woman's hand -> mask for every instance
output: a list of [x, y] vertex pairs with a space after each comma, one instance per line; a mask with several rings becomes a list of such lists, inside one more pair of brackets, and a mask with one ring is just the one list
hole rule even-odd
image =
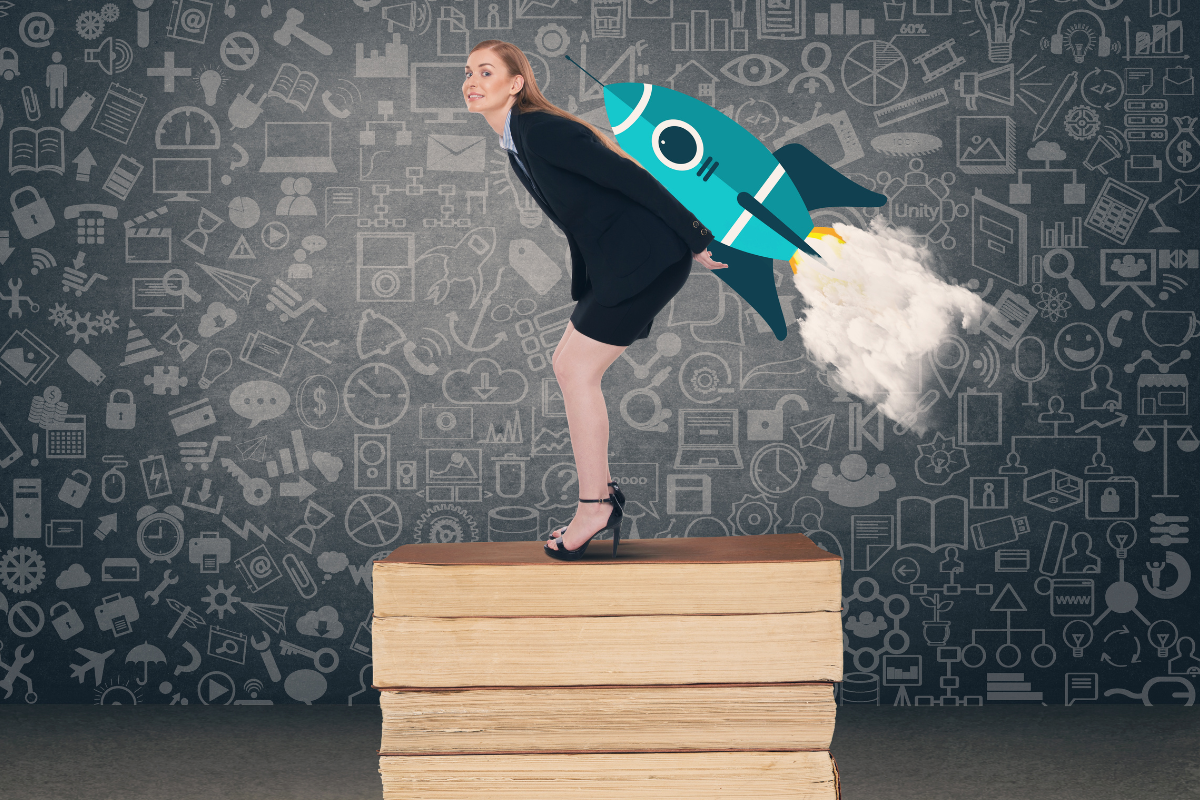
[[693, 254], [693, 259], [697, 261], [710, 270], [715, 269], [727, 268], [728, 264], [721, 262], [717, 262], [713, 259], [710, 251], [707, 249], [702, 252], [697, 254]]

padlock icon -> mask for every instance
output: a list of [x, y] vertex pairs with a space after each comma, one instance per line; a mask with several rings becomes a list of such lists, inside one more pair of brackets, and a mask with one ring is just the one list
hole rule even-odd
[[803, 410], [807, 411], [809, 407], [804, 398], [795, 394], [788, 394], [779, 399], [774, 410], [747, 410], [747, 439], [751, 441], [783, 441], [783, 407], [790, 399], [798, 402]]
[[74, 470], [70, 476], [82, 475], [86, 482], [82, 484], [71, 476], [65, 479], [58, 496], [61, 501], [77, 509], [81, 508], [90, 491], [91, 475], [83, 470]]
[[1100, 512], [1106, 514], [1115, 514], [1120, 513], [1120, 498], [1114, 487], [1107, 487], [1103, 492], [1100, 499]]
[[[19, 231], [24, 239], [31, 239], [53, 228], [55, 224], [55, 219], [46, 201], [34, 186], [24, 186], [13, 192], [10, 196], [10, 203], [12, 207], [12, 215]], [[25, 192], [32, 193], [34, 200], [21, 206], [17, 205], [16, 197]]]
[[[60, 601], [51, 607], [49, 615], [55, 629], [62, 640], [66, 640], [83, 631], [84, 626], [77, 612], [64, 601]], [[56, 617], [55, 612], [60, 605], [67, 610]]]
[[[111, 392], [106, 411], [106, 426], [111, 429], [131, 429], [135, 427], [136, 413], [136, 406], [131, 391], [124, 389], [118, 389]], [[115, 397], [119, 394], [123, 394], [128, 398], [127, 402], [118, 402]]]

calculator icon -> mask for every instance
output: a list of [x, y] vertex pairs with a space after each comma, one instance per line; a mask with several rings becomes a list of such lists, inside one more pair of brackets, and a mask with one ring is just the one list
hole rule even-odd
[[1148, 200], [1147, 196], [1108, 177], [1085, 221], [1086, 226], [1122, 244], [1126, 243]]
[[47, 458], [54, 459], [86, 458], [86, 415], [64, 415], [63, 422], [48, 429], [46, 434], [47, 442], [46, 452]]

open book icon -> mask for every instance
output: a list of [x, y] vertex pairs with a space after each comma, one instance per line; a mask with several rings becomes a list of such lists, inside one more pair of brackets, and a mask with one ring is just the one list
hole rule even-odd
[[274, 79], [266, 94], [271, 97], [276, 97], [306, 113], [315, 92], [319, 79], [313, 73], [301, 70], [294, 64], [286, 62], [280, 66]]

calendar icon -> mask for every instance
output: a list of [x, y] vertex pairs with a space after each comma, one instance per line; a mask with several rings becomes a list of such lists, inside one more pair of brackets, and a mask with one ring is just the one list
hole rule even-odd
[[46, 437], [47, 441], [46, 452], [47, 458], [54, 459], [86, 458], [86, 416], [82, 414], [78, 415], [64, 415], [63, 422], [47, 429]]

